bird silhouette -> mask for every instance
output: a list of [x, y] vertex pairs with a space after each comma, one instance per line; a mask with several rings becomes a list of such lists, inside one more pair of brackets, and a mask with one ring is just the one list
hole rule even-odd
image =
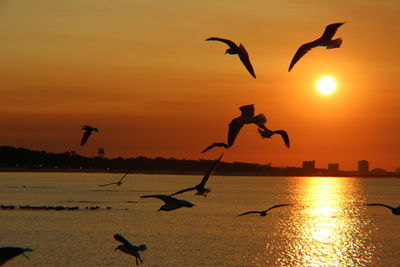
[[211, 37], [205, 40], [208, 41], [217, 41], [222, 42], [228, 45], [230, 47], [226, 50], [225, 54], [232, 54], [230, 55], [238, 54], [239, 57], [242, 62], [250, 74], [255, 78], [256, 78], [256, 76], [251, 63], [249, 57], [248, 53], [242, 43], [238, 46], [232, 41], [230, 40], [216, 37]]
[[120, 245], [114, 250], [119, 250], [135, 257], [136, 265], [138, 265], [141, 263], [143, 263], [143, 261], [139, 252], [140, 251], [144, 251], [147, 249], [146, 245], [142, 244], [143, 245], [136, 246], [132, 244], [127, 240], [120, 234], [114, 234], [114, 238], [118, 241], [122, 243], [122, 245]]
[[332, 39], [336, 32], [338, 28], [344, 24], [346, 22], [342, 22], [340, 23], [336, 23], [326, 26], [325, 30], [321, 37], [311, 42], [307, 43], [304, 44], [299, 47], [290, 64], [289, 68], [289, 72], [300, 59], [309, 51], [313, 48], [320, 46], [325, 47], [328, 49], [338, 48], [340, 47], [342, 43], [342, 39], [340, 38], [332, 40]]
[[391, 210], [394, 215], [400, 215], [400, 206], [398, 207], [392, 207], [388, 205], [379, 203], [369, 203], [364, 205], [369, 206], [382, 206], [387, 208]]
[[84, 125], [81, 129], [85, 131], [82, 137], [81, 142], [81, 146], [83, 146], [85, 144], [92, 133], [93, 131], [98, 132], [98, 129], [94, 127], [86, 125]]
[[254, 115], [255, 111], [253, 103], [252, 105], [246, 105], [239, 108], [241, 112], [240, 116], [232, 120], [229, 125], [228, 138], [228, 143], [214, 143], [205, 148], [202, 152], [203, 153], [217, 146], [222, 146], [225, 148], [230, 148], [233, 144], [243, 125], [248, 124], [255, 124], [260, 127], [262, 127], [266, 121], [265, 115], [263, 114]]
[[30, 252], [34, 250], [30, 248], [12, 247], [1, 247], [0, 250], [0, 267], [8, 261], [22, 254], [24, 256], [27, 258], [29, 258], [28, 256], [23, 253], [28, 252]]
[[276, 205], [269, 208], [265, 210], [261, 211], [251, 211], [245, 212], [236, 216], [236, 217], [243, 216], [249, 214], [257, 213], [261, 215], [259, 216], [266, 216], [268, 211], [272, 210], [272, 209], [284, 206], [293, 205], [291, 204], [278, 204], [280, 205]]
[[259, 125], [258, 131], [263, 138], [270, 138], [275, 134], [280, 134], [285, 144], [288, 148], [290, 148], [290, 144], [289, 137], [286, 131], [282, 130], [279, 130], [273, 131], [269, 129], [264, 125], [260, 126]]
[[130, 167], [126, 172], [120, 179], [119, 181], [105, 184], [97, 185], [100, 186], [107, 186], [115, 184], [116, 185], [121, 186], [122, 184], [123, 179], [128, 175], [131, 169]]
[[157, 198], [165, 202], [165, 205], [161, 206], [158, 211], [169, 211], [177, 209], [183, 207], [192, 207], [195, 205], [188, 201], [180, 199], [175, 198], [167, 195], [144, 195], [146, 196], [141, 196], [141, 198]]
[[207, 171], [204, 176], [201, 182], [195, 186], [194, 187], [190, 187], [179, 191], [172, 194], [169, 196], [172, 196], [186, 192], [194, 190], [196, 190], [198, 191], [194, 194], [197, 195], [202, 195], [207, 198], [207, 194], [211, 191], [209, 188], [205, 188], [205, 184], [206, 184], [209, 178], [213, 173], [216, 167], [219, 163], [223, 155], [223, 152], [220, 157], [216, 160], [215, 160], [211, 166]]

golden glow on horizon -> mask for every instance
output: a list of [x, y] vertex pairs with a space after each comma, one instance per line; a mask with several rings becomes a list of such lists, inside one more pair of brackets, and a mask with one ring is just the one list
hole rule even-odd
[[320, 93], [324, 95], [330, 94], [334, 92], [336, 88], [336, 81], [332, 78], [328, 76], [327, 76], [320, 78], [317, 83], [317, 88]]

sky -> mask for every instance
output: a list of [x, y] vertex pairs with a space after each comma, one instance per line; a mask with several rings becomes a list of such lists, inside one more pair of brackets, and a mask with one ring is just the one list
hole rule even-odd
[[[273, 130], [284, 129], [290, 136], [291, 148], [287, 149], [279, 136], [262, 140], [253, 124], [243, 127], [233, 146], [225, 153], [224, 160], [268, 164], [275, 166], [301, 166], [302, 160], [315, 160], [317, 168], [326, 168], [328, 163], [339, 163], [342, 170], [356, 170], [358, 160], [369, 160], [371, 169], [379, 167], [392, 171], [400, 166], [400, 68], [398, 64], [400, 39], [400, 0], [350, 0], [323, 1], [319, 0], [246, 1], [116, 0], [0, 0], [0, 88], [1, 94], [0, 117], [0, 144], [54, 152], [74, 151], [87, 156], [96, 155], [99, 147], [104, 147], [106, 157], [172, 157], [180, 159], [216, 159], [222, 151], [220, 147], [203, 154], [199, 152], [213, 142], [226, 142], [229, 121], [240, 115], [239, 106], [255, 104], [256, 114], [265, 113], [268, 127]], [[338, 29], [335, 38], [344, 38], [340, 49], [315, 48], [302, 58], [289, 74], [287, 70], [294, 53], [300, 45], [320, 37], [326, 25], [337, 22], [348, 22]], [[236, 55], [225, 55], [226, 44], [203, 41], [212, 36], [227, 38], [244, 45], [249, 53], [257, 78], [253, 80]], [[336, 79], [337, 89], [333, 94], [323, 95], [317, 92], [315, 84], [323, 75]], [[91, 125], [99, 129], [82, 148], [80, 142], [82, 125]]]

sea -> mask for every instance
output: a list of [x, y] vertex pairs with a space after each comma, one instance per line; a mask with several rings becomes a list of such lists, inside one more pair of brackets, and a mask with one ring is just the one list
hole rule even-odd
[[[365, 206], [366, 203], [383, 203], [396, 207], [400, 204], [399, 194], [400, 179], [392, 178], [306, 177], [272, 177], [212, 176], [206, 185], [212, 189], [207, 197], [195, 196], [193, 190], [175, 197], [192, 202], [195, 206], [167, 212], [157, 210], [165, 203], [155, 198], [139, 198], [144, 195], [169, 194], [199, 184], [202, 175], [162, 175], [128, 174], [121, 186], [113, 185], [101, 187], [97, 185], [118, 181], [123, 174], [97, 173], [15, 173], [0, 173], [0, 204], [17, 206], [14, 210], [0, 209], [0, 247], [10, 246], [29, 247], [35, 251], [26, 253], [30, 258], [19, 256], [4, 264], [9, 267], [36, 266], [136, 266], [134, 257], [115, 249], [119, 244], [112, 235], [120, 233], [134, 245], [146, 244], [147, 250], [142, 252], [143, 266], [166, 267], [219, 266], [245, 267], [256, 266], [400, 266], [400, 216], [393, 215], [390, 209], [379, 206]], [[261, 211], [278, 204], [293, 204], [270, 210], [265, 217], [254, 214], [236, 217], [245, 211]], [[79, 210], [31, 209], [20, 209], [18, 206], [48, 206], [79, 207]]]

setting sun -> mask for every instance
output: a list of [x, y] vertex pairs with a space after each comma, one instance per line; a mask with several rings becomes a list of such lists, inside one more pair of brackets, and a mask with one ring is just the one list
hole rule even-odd
[[317, 83], [317, 88], [320, 93], [325, 95], [327, 94], [331, 94], [336, 88], [336, 82], [333, 78], [326, 76], [321, 78], [320, 78]]

